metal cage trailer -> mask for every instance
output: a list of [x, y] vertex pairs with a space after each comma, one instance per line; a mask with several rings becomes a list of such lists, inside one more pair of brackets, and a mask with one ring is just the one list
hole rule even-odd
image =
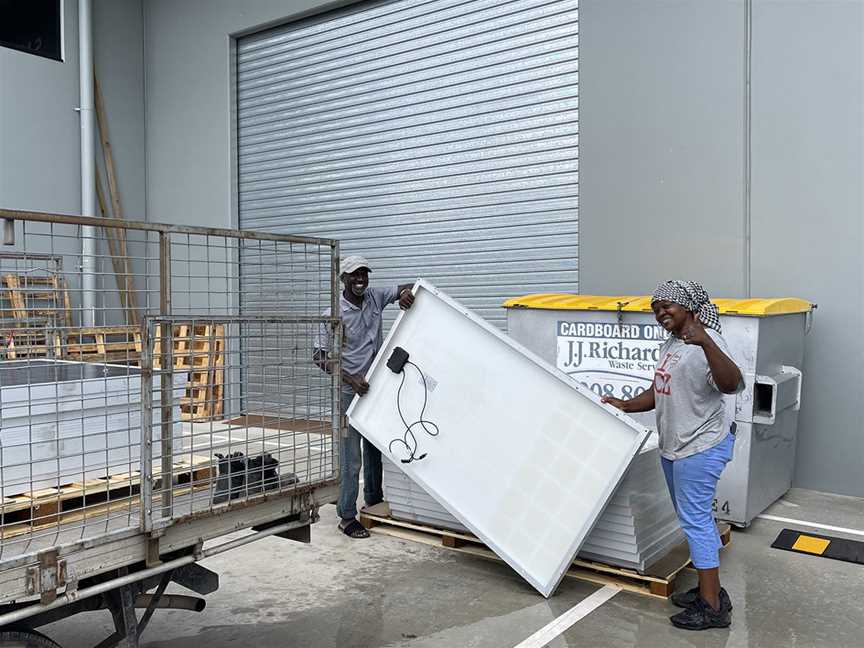
[[[342, 330], [339, 319], [321, 313], [338, 313], [338, 241], [315, 238], [0, 209], [5, 241], [0, 264], [0, 646], [58, 646], [34, 629], [82, 611], [109, 610], [116, 630], [97, 646], [134, 646], [157, 608], [203, 610], [203, 598], [165, 593], [172, 581], [202, 596], [218, 589], [218, 576], [198, 563], [203, 559], [272, 535], [307, 542], [320, 505], [336, 499], [341, 418], [338, 404]], [[327, 373], [313, 363], [313, 353], [324, 333], [334, 340]]]

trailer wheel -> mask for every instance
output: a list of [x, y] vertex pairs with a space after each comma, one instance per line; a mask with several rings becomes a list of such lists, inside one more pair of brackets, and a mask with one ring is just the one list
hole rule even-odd
[[0, 648], [62, 648], [60, 645], [44, 635], [35, 631], [30, 630], [28, 631], [0, 631]]

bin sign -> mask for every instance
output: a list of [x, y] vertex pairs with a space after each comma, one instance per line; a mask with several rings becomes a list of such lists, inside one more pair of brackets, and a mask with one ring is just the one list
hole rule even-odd
[[566, 373], [602, 397], [607, 395], [622, 399], [631, 399], [651, 387], [655, 366], [659, 359], [660, 347], [667, 337], [665, 330], [657, 324], [624, 324], [568, 320], [557, 322], [557, 368]]

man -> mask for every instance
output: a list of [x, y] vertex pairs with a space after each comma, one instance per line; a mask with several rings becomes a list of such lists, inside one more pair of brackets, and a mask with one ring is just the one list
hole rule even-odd
[[[369, 386], [364, 377], [383, 342], [382, 313], [386, 306], [397, 301], [403, 310], [409, 309], [413, 303], [412, 284], [404, 284], [397, 287], [369, 288], [370, 263], [362, 256], [352, 255], [340, 259], [340, 278], [344, 287], [340, 297], [340, 308], [344, 331], [342, 355], [342, 374], [341, 411], [344, 416], [355, 394], [361, 397], [368, 392]], [[349, 424], [347, 437], [342, 439], [340, 457], [341, 483], [337, 512], [340, 518], [339, 529], [350, 538], [368, 538], [369, 534], [356, 518], [361, 463], [364, 470], [364, 499], [367, 507], [383, 501], [381, 453]], [[323, 325], [312, 359], [322, 369], [328, 372], [327, 355], [331, 349], [329, 328]], [[330, 308], [323, 315], [330, 316]], [[363, 457], [361, 461], [361, 437]]]

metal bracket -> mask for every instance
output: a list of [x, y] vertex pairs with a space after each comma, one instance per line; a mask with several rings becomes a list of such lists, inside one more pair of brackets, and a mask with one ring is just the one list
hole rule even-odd
[[794, 367], [785, 365], [781, 365], [781, 374], [790, 374], [794, 377], [797, 377], [797, 392], [794, 398], [794, 403], [792, 406], [793, 411], [800, 411], [802, 391], [803, 375], [802, 371]]
[[193, 548], [192, 553], [196, 561], [200, 560], [204, 558], [203, 550], [204, 542], [204, 538], [199, 538]]
[[[752, 419], [754, 423], [765, 425], [773, 425], [780, 412], [789, 408], [797, 412], [800, 408], [802, 381], [802, 372], [796, 368], [782, 365], [780, 373], [772, 376], [756, 375], [754, 390], [762, 390], [762, 398], [755, 398], [753, 415]], [[756, 408], [761, 405], [761, 409]]]
[[148, 568], [156, 566], [162, 563], [160, 556], [160, 544], [159, 537], [151, 535], [147, 540], [146, 557], [146, 565]]
[[26, 582], [26, 590], [29, 595], [41, 594], [41, 604], [48, 605], [57, 599], [57, 589], [65, 585], [67, 581], [67, 560], [59, 560], [57, 548], [39, 552], [38, 556], [39, 566], [32, 566], [27, 569]]

